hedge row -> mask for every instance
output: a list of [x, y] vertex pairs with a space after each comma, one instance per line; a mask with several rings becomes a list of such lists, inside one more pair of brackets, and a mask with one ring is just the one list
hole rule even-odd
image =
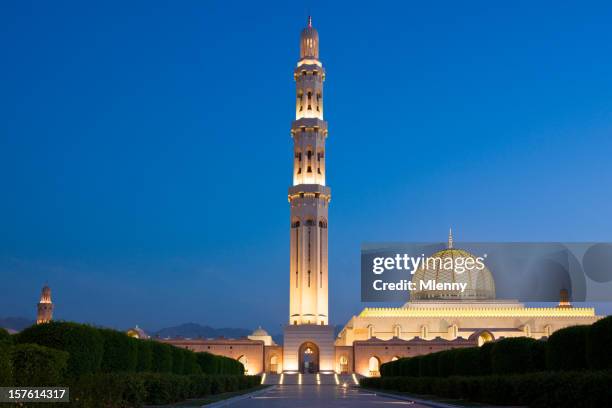
[[489, 374], [527, 373], [544, 369], [546, 356], [545, 344], [541, 341], [523, 337], [502, 340], [492, 343], [486, 343], [481, 347], [459, 348], [408, 358], [404, 358], [383, 364], [380, 370], [382, 376], [443, 377], [454, 375], [463, 375], [467, 376]]
[[363, 387], [397, 391], [423, 395], [434, 395], [443, 397], [497, 405], [516, 405], [540, 408], [595, 408], [612, 406], [612, 372], [606, 371], [559, 372], [559, 371], [514, 375], [500, 375], [451, 377], [381, 377], [361, 378], [360, 383]]
[[554, 332], [547, 341], [521, 337], [504, 339], [478, 347], [454, 349], [408, 358], [404, 358], [383, 364], [380, 370], [382, 376], [420, 376], [431, 377], [457, 375], [507, 374], [514, 373], [520, 374], [546, 370], [612, 369], [612, 354], [609, 349], [612, 342], [612, 317], [607, 317], [589, 326], [573, 326]]
[[97, 373], [83, 376], [71, 382], [70, 386], [72, 406], [81, 407], [97, 407], [102, 406], [107, 408], [120, 407], [139, 407], [143, 405], [158, 405], [167, 404], [191, 398], [201, 398], [213, 394], [237, 391], [254, 387], [261, 383], [261, 377], [257, 376], [231, 375], [216, 375], [212, 376], [203, 374], [187, 375], [178, 375], [170, 373]]
[[[66, 372], [67, 378], [76, 378], [83, 375], [104, 372], [110, 373], [121, 372], [155, 372], [188, 375], [201, 373], [235, 375], [242, 375], [245, 367], [239, 362], [230, 358], [203, 353], [199, 353], [152, 340], [141, 340], [132, 338], [121, 332], [68, 322], [54, 322], [32, 326], [19, 333], [15, 338], [16, 344], [34, 344], [68, 352]], [[0, 351], [0, 377], [2, 374], [2, 355]]]

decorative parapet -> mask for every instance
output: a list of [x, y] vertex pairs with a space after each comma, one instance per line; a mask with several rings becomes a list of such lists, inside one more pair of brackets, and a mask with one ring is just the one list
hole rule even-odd
[[422, 308], [365, 308], [359, 315], [359, 317], [596, 317], [594, 308], [526, 308], [522, 307], [512, 308], [505, 307], [501, 308], [435, 308], [430, 309]]

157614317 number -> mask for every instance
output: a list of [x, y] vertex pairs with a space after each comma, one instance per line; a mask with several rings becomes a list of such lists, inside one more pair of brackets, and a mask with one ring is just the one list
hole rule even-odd
[[69, 402], [69, 389], [66, 387], [0, 387], [0, 402]]

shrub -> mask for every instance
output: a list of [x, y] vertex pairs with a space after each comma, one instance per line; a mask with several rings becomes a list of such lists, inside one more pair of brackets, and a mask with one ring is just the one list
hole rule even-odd
[[479, 357], [480, 373], [484, 375], [492, 373], [491, 360], [492, 351], [495, 344], [494, 342], [487, 342], [482, 345], [479, 349]]
[[11, 355], [11, 346], [6, 343], [0, 343], [0, 386], [8, 386], [13, 384], [12, 368]]
[[546, 364], [547, 368], [551, 370], [565, 370], [582, 369], [587, 367], [586, 351], [587, 338], [590, 326], [574, 326], [562, 329], [555, 332], [547, 339]]
[[439, 352], [438, 363], [438, 375], [446, 377], [447, 376], [453, 375], [454, 371], [456, 350], [447, 350], [445, 351]]
[[197, 361], [201, 369], [202, 373], [211, 374], [216, 374], [215, 360], [215, 356], [209, 353], [205, 352], [197, 352], [196, 357]]
[[130, 339], [136, 344], [137, 350], [137, 362], [136, 369], [138, 372], [153, 371], [153, 348], [152, 341], [148, 340]]
[[201, 370], [197, 360], [197, 356], [195, 352], [184, 350], [183, 370], [183, 374], [189, 375], [193, 374], [197, 374], [201, 373]]
[[453, 373], [456, 375], [477, 375], [482, 374], [481, 369], [481, 350], [477, 347], [471, 347], [469, 348], [461, 348], [452, 350], [452, 356], [454, 356], [454, 360]]
[[446, 378], [394, 377], [364, 378], [360, 380], [361, 386], [419, 394], [431, 394], [442, 397], [467, 400], [487, 404], [528, 406], [538, 408], [602, 407], [612, 406], [612, 373], [608, 371], [593, 372], [583, 371], [581, 372], [545, 372], [514, 375], [497, 375], [464, 377], [454, 376]]
[[534, 366], [533, 371], [546, 371], [546, 361], [547, 341], [539, 339], [532, 343], [531, 348], [531, 353], [532, 359]]
[[173, 346], [166, 344], [154, 341], [151, 342], [152, 348], [152, 370], [155, 372], [171, 372], [173, 365]]
[[137, 363], [137, 346], [130, 337], [123, 333], [115, 330], [107, 329], [98, 329], [103, 341], [103, 355], [101, 365], [101, 371], [106, 372], [111, 372], [134, 371]]
[[13, 343], [13, 339], [12, 337], [6, 329], [2, 328], [0, 328], [0, 344], [7, 344], [9, 345]]
[[495, 342], [491, 353], [491, 366], [493, 374], [499, 374], [522, 373], [533, 371], [537, 368], [537, 357], [534, 353], [537, 348], [534, 344], [537, 340], [524, 337], [502, 339]]
[[236, 360], [227, 357], [215, 355], [205, 352], [199, 352], [195, 354], [202, 373], [211, 374], [219, 374], [244, 375], [244, 366]]
[[11, 359], [13, 370], [13, 380], [15, 385], [20, 386], [49, 386], [61, 384], [66, 370], [69, 356], [66, 352], [34, 344], [20, 344], [12, 347], [11, 355]]
[[98, 371], [102, 360], [103, 350], [103, 343], [102, 338], [98, 330], [90, 326], [76, 323], [52, 321], [52, 322], [32, 326], [19, 333], [16, 338], [16, 342], [22, 344], [29, 343], [36, 344], [65, 351], [69, 353], [67, 372], [68, 376], [74, 377]]
[[612, 368], [612, 352], [610, 352], [610, 346], [612, 343], [612, 315], [598, 321], [591, 325], [587, 337], [587, 348], [586, 346], [588, 364], [591, 368], [598, 369], [608, 369]]
[[184, 362], [185, 354], [183, 349], [174, 346], [170, 346], [172, 347], [172, 372], [176, 374], [182, 374], [184, 370]]
[[71, 381], [70, 385], [70, 391], [71, 405], [86, 407], [101, 407], [110, 408], [139, 407], [146, 401], [146, 391], [143, 378], [138, 375], [130, 373], [98, 373], [85, 375]]

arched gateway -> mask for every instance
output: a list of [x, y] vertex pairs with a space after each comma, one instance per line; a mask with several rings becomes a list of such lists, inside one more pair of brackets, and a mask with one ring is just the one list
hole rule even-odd
[[299, 371], [304, 374], [309, 373], [317, 373], [319, 370], [319, 347], [314, 343], [309, 341], [302, 344], [299, 349]]

